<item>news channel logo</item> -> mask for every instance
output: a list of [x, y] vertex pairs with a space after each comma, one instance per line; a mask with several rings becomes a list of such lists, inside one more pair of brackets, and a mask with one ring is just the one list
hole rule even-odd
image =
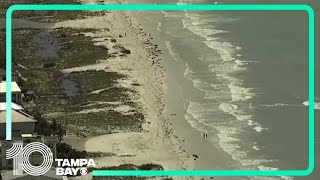
[[[23, 175], [24, 172], [30, 175], [35, 176], [39, 176], [43, 175], [48, 172], [51, 168], [54, 160], [53, 158], [53, 154], [50, 148], [46, 145], [42, 143], [38, 142], [34, 142], [27, 144], [24, 148], [22, 142], [14, 142], [11, 148], [6, 151], [6, 159], [13, 159], [13, 175]], [[85, 176], [88, 172], [87, 167], [95, 167], [94, 159], [54, 159], [57, 163], [56, 171], [56, 175], [60, 175], [62, 176], [66, 175], [70, 175], [74, 176], [80, 174]], [[39, 166], [35, 166], [31, 164], [30, 159], [31, 153], [37, 152], [41, 154], [43, 158], [43, 162]]]

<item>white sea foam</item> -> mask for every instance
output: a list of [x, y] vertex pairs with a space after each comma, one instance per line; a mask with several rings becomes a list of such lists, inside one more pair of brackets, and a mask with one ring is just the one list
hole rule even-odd
[[[233, 74], [244, 71], [251, 62], [246, 60], [240, 60], [242, 47], [231, 44], [220, 39], [215, 35], [222, 33], [228, 33], [228, 31], [222, 30], [215, 27], [219, 22], [231, 22], [238, 19], [230, 19], [223, 17], [215, 16], [212, 14], [187, 11], [185, 14], [187, 18], [182, 19], [184, 28], [205, 39], [204, 42], [206, 46], [214, 50], [219, 58], [204, 55], [198, 58], [202, 62], [208, 63], [208, 67], [211, 72], [215, 74], [218, 80], [217, 84], [212, 84], [212, 82], [207, 82], [196, 72], [192, 71], [188, 64], [184, 74], [186, 78], [192, 80], [194, 87], [206, 93], [204, 98], [205, 102], [190, 102], [187, 108], [187, 113], [186, 117], [193, 127], [201, 128], [204, 125], [208, 125], [214, 128], [218, 131], [219, 143], [220, 147], [226, 152], [230, 154], [232, 158], [242, 163], [245, 168], [256, 168], [264, 162], [272, 162], [272, 160], [262, 159], [251, 159], [247, 157], [247, 153], [237, 144], [240, 140], [243, 144], [243, 140], [238, 139], [237, 136], [243, 132], [243, 128], [250, 126], [257, 132], [261, 132], [266, 129], [260, 124], [252, 120], [253, 116], [247, 113], [248, 108], [244, 109], [246, 101], [255, 96], [254, 89], [244, 86], [243, 82]], [[215, 107], [219, 107], [224, 112], [233, 116], [227, 115], [223, 113], [219, 113]], [[252, 148], [257, 151], [261, 149], [255, 143]], [[206, 103], [212, 100], [219, 103], [214, 104]], [[234, 122], [234, 117], [239, 120]], [[179, 1], [182, 2], [189, 2], [187, 1]]]
[[157, 30], [160, 31], [161, 31], [161, 29], [162, 23], [160, 22], [158, 22]]
[[[239, 46], [233, 46], [231, 43], [220, 41], [216, 37], [212, 37], [216, 34], [221, 33], [227, 33], [227, 31], [220, 30], [211, 25], [206, 24], [208, 23], [217, 22], [226, 22], [225, 18], [218, 17], [214, 17], [211, 15], [205, 15], [193, 12], [187, 12], [185, 16], [192, 20], [183, 20], [184, 27], [189, 29], [192, 32], [206, 39], [204, 42], [208, 47], [217, 51], [224, 63], [215, 62], [209, 65], [209, 70], [213, 72], [223, 81], [228, 80], [231, 82], [237, 81], [236, 78], [231, 77], [230, 73], [233, 73], [238, 71], [242, 71], [246, 69], [246, 65], [251, 61], [242, 61], [235, 58], [234, 57], [236, 50], [240, 50], [243, 49]], [[233, 96], [234, 100], [244, 100], [249, 99], [252, 94], [248, 94], [245, 96], [239, 96], [239, 93], [234, 93]], [[240, 89], [239, 85], [234, 87], [232, 83], [229, 88], [233, 88], [233, 92], [240, 90], [249, 90], [244, 88]], [[213, 61], [218, 58], [206, 58]], [[230, 19], [228, 21], [234, 21], [237, 19]], [[235, 90], [234, 88], [239, 88]]]
[[207, 13], [203, 14], [196, 12], [191, 11], [187, 11], [185, 14], [185, 15], [188, 19], [189, 20], [195, 22], [200, 22], [200, 24], [205, 24], [204, 22], [206, 22], [206, 24], [218, 23], [222, 23], [221, 22], [225, 23], [229, 23], [234, 22], [240, 19], [238, 18], [224, 17], [217, 14], [211, 14]]
[[215, 89], [223, 89], [221, 88], [225, 86], [222, 84], [211, 84], [211, 86]]
[[250, 126], [259, 125], [257, 123], [252, 120], [248, 120], [248, 125]]
[[191, 25], [189, 24], [190, 22], [184, 19], [182, 19], [183, 28], [186, 29]]
[[221, 97], [227, 97], [226, 93], [225, 92], [227, 89], [225, 85], [221, 84], [217, 85], [219, 84], [213, 85], [212, 83], [206, 82], [201, 78], [205, 77], [209, 77], [214, 76], [214, 73], [197, 74], [197, 73], [190, 68], [188, 64], [186, 64], [187, 67], [184, 73], [184, 77], [192, 81], [193, 82], [193, 86], [199, 90], [206, 93], [205, 94], [204, 99], [215, 99], [213, 100], [221, 99]]
[[256, 126], [253, 128], [255, 131], [260, 133], [261, 132], [265, 130], [267, 130], [267, 128], [263, 128], [261, 125], [257, 125], [259, 126]]
[[193, 115], [188, 113], [186, 114], [185, 114], [184, 118], [185, 116], [185, 118], [192, 127], [200, 131], [201, 132], [203, 132], [205, 130], [203, 124], [202, 126], [201, 122], [198, 121], [194, 118], [196, 117], [191, 116]]
[[219, 91], [215, 90], [217, 91], [205, 91], [206, 94], [205, 95], [204, 99], [211, 99], [215, 100], [220, 98], [224, 96], [225, 96], [225, 92], [222, 90], [217, 90]]
[[212, 24], [215, 22], [224, 22], [227, 20], [221, 17], [216, 17], [200, 15], [197, 13], [190, 12], [186, 12], [185, 15], [189, 18], [185, 19], [182, 19], [183, 27], [188, 29], [195, 34], [204, 38], [208, 41], [213, 39], [207, 39], [212, 37], [209, 37], [220, 33], [226, 33], [228, 32], [224, 30], [220, 30], [216, 28]]
[[[201, 132], [205, 131], [209, 126], [211, 128], [215, 125], [211, 124], [215, 122], [210, 118], [208, 120], [208, 117], [212, 117], [212, 114], [215, 113], [215, 108], [212, 108], [212, 104], [211, 103], [207, 103], [195, 102], [189, 101], [187, 104], [189, 105], [186, 107], [187, 113], [185, 114], [185, 118], [192, 127], [200, 131]], [[217, 146], [215, 145], [217, 144], [213, 143], [214, 146]], [[211, 139], [213, 138], [215, 136], [212, 136]]]
[[[301, 104], [294, 104], [282, 103], [266, 104], [261, 104], [258, 106], [271, 108], [274, 107], [287, 107], [285, 106], [292, 107], [299, 107], [308, 106], [308, 104], [307, 104], [308, 102], [304, 102]], [[315, 102], [315, 109], [317, 109], [317, 106]]]
[[226, 42], [212, 41], [205, 41], [205, 43], [208, 47], [213, 49], [217, 51], [220, 55], [223, 61], [232, 61], [237, 60], [233, 57], [232, 50], [233, 52], [233, 47], [230, 43]]
[[228, 31], [226, 31], [215, 29], [214, 29], [213, 25], [210, 29], [210, 27], [202, 27], [202, 28], [198, 26], [189, 26], [188, 29], [194, 33], [202, 37], [207, 38], [209, 36], [215, 35], [221, 33], [225, 33]]
[[173, 48], [170, 41], [165, 41], [166, 46], [170, 55], [172, 56], [175, 61], [178, 61], [179, 55], [174, 52], [173, 49]]
[[249, 119], [253, 116], [252, 115], [248, 115], [243, 112], [242, 110], [238, 109], [238, 106], [236, 105], [223, 102], [219, 105], [219, 108], [225, 112], [230, 114], [237, 118], [238, 120], [242, 121], [247, 120], [251, 120]]
[[190, 22], [193, 26], [206, 25], [206, 24], [215, 22], [215, 19], [198, 19], [198, 21], [192, 21]]
[[[263, 162], [271, 162], [271, 160], [263, 159], [257, 159], [259, 160], [252, 159], [248, 159], [246, 152], [240, 149], [240, 146], [236, 143], [243, 140], [236, 139], [236, 135], [240, 134], [243, 132], [242, 128], [246, 125], [242, 122], [245, 120], [251, 121], [255, 125], [259, 124], [252, 121], [253, 120], [248, 120], [252, 116], [244, 114], [244, 112], [240, 110], [238, 106], [234, 104], [222, 103], [218, 107], [224, 110], [224, 111], [233, 115], [238, 119], [242, 120], [240, 121], [231, 123], [227, 118], [216, 119], [212, 122], [213, 115], [217, 114], [216, 109], [212, 103], [196, 102], [189, 102], [189, 105], [187, 109], [187, 115], [185, 116], [189, 123], [195, 128], [199, 129], [203, 128], [203, 125], [210, 126], [218, 131], [219, 145], [223, 150], [231, 155], [233, 159], [238, 161], [244, 166], [256, 166]], [[258, 146], [255, 146], [257, 151]]]
[[213, 37], [209, 36], [205, 38], [207, 39], [205, 40], [210, 41], [216, 41], [221, 39], [217, 37]]
[[239, 134], [241, 133], [240, 129], [236, 127], [224, 126], [215, 126], [214, 128], [218, 130], [219, 131], [218, 135], [220, 143], [219, 141], [219, 144], [220, 146], [223, 150], [231, 155], [233, 159], [240, 161], [241, 159], [245, 159], [246, 157], [246, 153], [243, 151], [239, 150], [240, 146], [235, 143], [239, 141], [239, 139], [233, 137], [234, 135]]
[[255, 126], [253, 128], [256, 132], [260, 133], [265, 130], [269, 130], [266, 128], [262, 127], [262, 125], [258, 123], [253, 121], [254, 120], [249, 119], [251, 120], [248, 120], [248, 126]]
[[253, 168], [262, 163], [271, 162], [275, 161], [274, 160], [260, 159], [248, 159], [247, 154], [246, 152], [241, 150], [239, 145], [235, 144], [240, 140], [236, 138], [234, 138], [234, 135], [242, 133], [239, 127], [219, 126], [218, 126], [213, 127], [219, 131], [218, 135], [220, 140], [219, 144], [220, 146], [223, 150], [231, 155], [233, 159], [238, 161], [244, 166], [249, 168], [249, 166]]
[[210, 86], [210, 84], [202, 81], [201, 79], [194, 79], [193, 82], [194, 87], [195, 87], [200, 90], [204, 92], [206, 92], [208, 87]]
[[216, 62], [218, 63], [211, 63], [208, 65], [208, 69], [212, 72], [216, 74], [216, 76], [218, 76], [222, 82], [222, 83], [227, 84], [231, 82], [234, 82], [241, 83], [241, 80], [232, 75], [232, 74], [236, 72], [240, 72], [246, 69], [247, 68], [238, 65], [232, 62], [224, 62], [220, 63]]
[[269, 167], [263, 166], [262, 165], [257, 167], [259, 168], [257, 169], [262, 170], [278, 170], [278, 168]]
[[[203, 25], [208, 25], [212, 26], [212, 24], [219, 23], [223, 21], [223, 18], [221, 17], [215, 17], [203, 18], [199, 18], [196, 16], [192, 17], [191, 15], [191, 19], [183, 19], [190, 25], [202, 27], [201, 26], [203, 27]], [[231, 21], [230, 19], [229, 22]], [[225, 21], [224, 23], [226, 23]]]
[[251, 62], [253, 61], [248, 61], [238, 60], [238, 59], [234, 61], [237, 65], [242, 66], [243, 66], [247, 65]]
[[260, 150], [258, 146], [254, 145], [253, 148], [254, 150], [259, 151]]
[[[314, 102], [314, 107], [316, 110], [320, 110], [320, 102]], [[309, 106], [309, 101], [307, 100], [302, 103], [304, 106]]]
[[[212, 22], [226, 22], [225, 18], [209, 16], [192, 12], [187, 12], [186, 15], [191, 20], [183, 19], [184, 28], [188, 28], [192, 32], [206, 39], [204, 42], [208, 47], [215, 50], [220, 56], [223, 61], [226, 62], [234, 61], [235, 63], [226, 64], [218, 65], [218, 67], [216, 62], [209, 67], [212, 72], [216, 72], [217, 69], [221, 69], [221, 67], [228, 71], [221, 71], [223, 70], [217, 71], [222, 73], [218, 75], [226, 76], [227, 72], [233, 73], [232, 72], [245, 70], [247, 68], [245, 67], [250, 61], [242, 61], [235, 58], [234, 57], [236, 50], [240, 50], [243, 49], [239, 46], [234, 46], [230, 43], [221, 41], [218, 40], [220, 39], [213, 36], [220, 33], [227, 33], [227, 31], [223, 30], [216, 29], [212, 24]], [[236, 19], [229, 19], [229, 21], [233, 21]]]
[[247, 69], [248, 64], [252, 62], [253, 61], [246, 61], [237, 59], [234, 57], [235, 51], [233, 51], [233, 47], [230, 43], [211, 40], [213, 41], [206, 41], [207, 46], [215, 50], [220, 56], [223, 61], [217, 62], [215, 62], [211, 64], [209, 64], [209, 70], [216, 73], [222, 77], [224, 77], [229, 78], [224, 80], [230, 80], [230, 82], [237, 81], [239, 79], [235, 78], [230, 79], [230, 75], [237, 72], [241, 72]]
[[[193, 73], [196, 73], [192, 70], [191, 69], [188, 64], [187, 62], [186, 65], [187, 67], [184, 73], [185, 78], [186, 77], [190, 77], [188, 76]], [[187, 78], [189, 79], [191, 78]]]
[[289, 106], [289, 104], [283, 103], [277, 103], [273, 104], [262, 104], [258, 106], [269, 107], [278, 107], [285, 106]]
[[259, 151], [261, 149], [257, 146], [257, 142], [255, 142], [252, 148], [257, 151]]
[[171, 56], [175, 56], [175, 54], [172, 49], [172, 45], [171, 45], [170, 41], [165, 41], [166, 46]]
[[[188, 64], [186, 64], [187, 67], [184, 73], [184, 77], [192, 81], [193, 82], [193, 86], [199, 90], [205, 92], [206, 94], [204, 98], [205, 99], [213, 99], [217, 97], [218, 96], [225, 96], [225, 94], [223, 91], [222, 93], [220, 89], [214, 89], [211, 83], [207, 82], [201, 78], [205, 77], [209, 77], [213, 76], [213, 75], [209, 73], [207, 74], [198, 74], [190, 68]], [[222, 85], [221, 88], [223, 88]]]
[[[190, 101], [189, 104], [188, 109], [187, 107], [187, 112], [193, 116], [196, 120], [203, 122], [208, 121], [212, 122], [212, 117], [212, 115], [216, 113], [217, 110], [215, 108], [211, 108], [213, 107], [213, 103], [209, 103], [197, 102]], [[211, 117], [211, 118], [207, 118], [210, 117]]]
[[218, 63], [219, 61], [217, 57], [219, 56], [213, 56], [210, 54], [211, 55], [205, 54], [202, 55], [197, 58], [197, 59], [203, 62], [208, 63]]
[[251, 169], [256, 169], [256, 167], [262, 163], [265, 163], [274, 162], [274, 160], [260, 159], [253, 159], [255, 160], [249, 159], [243, 159], [242, 162], [243, 165], [246, 166]]
[[[251, 177], [248, 179], [253, 180], [292, 180], [295, 178], [291, 177], [285, 176], [282, 176], [278, 177]], [[262, 166], [261, 168], [267, 168], [264, 170], [278, 170], [277, 168], [267, 167]]]
[[181, 12], [171, 11], [162, 11], [164, 10], [160, 11], [164, 14], [165, 18], [182, 18], [183, 14]]
[[232, 101], [244, 101], [250, 99], [255, 95], [252, 91], [252, 88], [248, 88], [242, 87], [240, 83], [233, 82], [228, 85], [228, 86], [230, 90], [232, 99]]

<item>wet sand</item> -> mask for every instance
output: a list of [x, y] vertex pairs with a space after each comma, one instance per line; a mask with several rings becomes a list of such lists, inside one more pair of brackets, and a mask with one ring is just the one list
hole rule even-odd
[[[113, 11], [102, 17], [93, 17], [83, 20], [72, 20], [55, 24], [54, 27], [63, 27], [82, 28], [86, 27], [95, 28], [110, 28], [108, 32], [103, 31], [93, 34], [88, 33], [86, 35], [99, 39], [98, 45], [107, 46], [112, 52], [112, 49], [107, 42], [104, 42], [103, 37], [110, 36], [114, 37], [119, 43], [132, 52], [127, 57], [121, 58], [114, 58], [110, 60], [96, 64], [91, 67], [87, 66], [83, 68], [80, 67], [64, 70], [69, 72], [90, 69], [106, 69], [124, 74], [126, 74], [129, 78], [118, 83], [123, 87], [125, 87], [134, 83], [139, 84], [135, 89], [138, 93], [132, 95], [141, 106], [147, 121], [143, 126], [143, 132], [128, 132], [104, 135], [90, 138], [83, 145], [85, 151], [94, 152], [115, 153], [115, 156], [102, 157], [95, 160], [98, 167], [113, 166], [132, 163], [138, 165], [146, 163], [154, 163], [162, 165], [166, 169], [192, 169], [194, 160], [191, 155], [186, 153], [181, 149], [179, 140], [172, 132], [172, 127], [165, 115], [165, 93], [164, 70], [159, 63], [161, 52], [153, 41], [151, 35], [144, 32], [143, 28], [131, 17], [125, 12], [117, 11]], [[83, 3], [93, 3], [96, 1], [88, 1]], [[117, 1], [108, 1], [108, 3], [117, 3]], [[70, 142], [67, 136], [65, 142]]]

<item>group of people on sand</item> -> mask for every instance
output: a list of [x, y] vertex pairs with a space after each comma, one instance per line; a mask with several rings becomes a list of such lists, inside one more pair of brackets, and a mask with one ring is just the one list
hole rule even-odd
[[203, 132], [202, 131], [201, 136], [206, 139], [208, 137], [208, 133], [207, 132]]

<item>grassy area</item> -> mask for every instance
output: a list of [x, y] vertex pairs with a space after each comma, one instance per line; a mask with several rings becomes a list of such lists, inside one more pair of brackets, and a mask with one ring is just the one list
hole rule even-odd
[[[15, 11], [13, 14], [13, 18], [22, 18], [40, 22], [56, 22], [69, 20], [76, 19], [81, 19], [85, 18], [89, 16], [99, 16], [108, 13], [108, 11]], [[81, 4], [76, 0], [47, 0], [40, 2], [38, 1], [40, 0], [29, 0], [25, 1], [19, 0], [12, 0], [8, 1], [0, 1], [1, 5], [0, 8], [0, 17], [5, 17], [6, 10], [12, 5], [17, 4]]]
[[57, 119], [60, 122], [72, 132], [76, 134], [80, 133], [84, 135], [98, 135], [114, 133], [119, 132], [128, 132], [135, 131], [137, 132], [142, 130], [142, 124], [145, 122], [144, 117], [141, 113], [137, 112], [133, 114], [127, 115], [123, 115], [125, 114], [112, 110], [107, 110], [99, 112], [91, 113], [78, 114], [66, 115], [62, 116]]
[[[87, 32], [94, 32], [97, 30], [91, 29], [55, 28], [57, 29], [13, 29], [13, 68], [17, 70], [22, 75], [23, 80], [19, 85], [24, 92], [30, 90], [34, 92], [34, 98], [31, 103], [26, 103], [26, 107], [29, 112], [38, 112], [45, 114], [58, 112], [65, 115], [57, 117], [48, 117], [52, 120], [55, 119], [66, 127], [68, 131], [77, 134], [81, 133], [86, 136], [91, 135], [97, 135], [122, 131], [142, 131], [142, 125], [145, 121], [144, 117], [139, 106], [130, 95], [136, 93], [133, 89], [121, 87], [117, 81], [128, 78], [127, 76], [116, 72], [97, 71], [93, 70], [88, 71], [76, 72], [69, 74], [62, 73], [61, 69], [91, 65], [96, 64], [98, 60], [107, 60], [115, 56], [125, 56], [131, 52], [121, 45], [112, 37], [105, 37], [119, 52], [111, 55], [106, 47], [95, 45], [92, 38], [83, 34]], [[66, 95], [63, 82], [67, 78], [74, 82], [79, 90], [76, 96], [71, 97]], [[57, 57], [53, 57], [43, 58], [38, 52], [53, 43], [57, 43]], [[133, 108], [127, 114], [114, 110], [118, 106], [125, 105]], [[0, 31], [0, 39], [4, 39], [6, 32]], [[120, 104], [96, 103], [96, 102], [116, 102]], [[27, 19], [34, 16], [27, 13]], [[63, 16], [75, 16], [67, 13]], [[81, 15], [85, 16], [86, 12], [80, 12]], [[42, 42], [47, 40], [51, 42]], [[92, 93], [96, 91], [100, 91], [97, 93]]]
[[56, 68], [63, 68], [61, 69], [82, 66], [92, 64], [96, 64], [97, 61], [103, 59], [107, 59], [112, 56], [108, 52], [108, 48], [101, 46], [96, 46], [92, 40], [92, 38], [83, 34], [86, 32], [94, 32], [97, 30], [89, 29], [82, 29], [61, 28], [51, 31], [52, 35], [58, 39], [62, 43], [62, 48], [59, 54], [59, 58], [56, 62]]
[[[74, 72], [69, 75], [70, 78], [75, 80], [78, 83], [81, 90], [82, 97], [80, 98], [84, 101], [92, 100], [97, 101], [115, 102], [119, 101], [120, 102], [124, 102], [130, 99], [128, 93], [129, 92], [134, 92], [133, 90], [123, 87], [119, 87], [118, 82], [119, 79], [124, 79], [128, 77], [115, 72], [106, 72], [101, 70], [99, 71], [91, 70], [89, 71]], [[98, 93], [91, 93], [98, 90], [101, 90], [101, 92], [97, 94]]]
[[[73, 133], [81, 136], [90, 136], [121, 132], [141, 131], [145, 118], [139, 105], [130, 95], [136, 93], [133, 89], [121, 87], [117, 81], [128, 78], [127, 76], [116, 72], [97, 71], [93, 70], [80, 72], [74, 72], [70, 74], [65, 74], [60, 71], [63, 69], [96, 64], [98, 60], [108, 60], [116, 56], [124, 57], [132, 52], [121, 45], [117, 43], [116, 37], [104, 37], [119, 51], [111, 55], [105, 46], [95, 46], [92, 38], [84, 35], [84, 33], [89, 32], [95, 33], [96, 29], [55, 28], [57, 29], [14, 29], [12, 42], [13, 56], [13, 68], [21, 74], [23, 80], [19, 85], [24, 92], [29, 91], [34, 91], [34, 98], [31, 102], [25, 103], [27, 111], [31, 113], [38, 112], [42, 114], [55, 113], [60, 113], [60, 116], [49, 116], [45, 118], [50, 122], [57, 122], [63, 126], [69, 133]], [[83, 18], [90, 16], [98, 16], [109, 12], [105, 11], [49, 11], [45, 12], [33, 11], [18, 11], [13, 14], [13, 18], [23, 18], [29, 20], [41, 22], [55, 22]], [[49, 37], [61, 46], [57, 52], [58, 57], [42, 58], [39, 54], [40, 49], [49, 44], [39, 44], [36, 39], [40, 33], [45, 33], [45, 37]], [[59, 157], [66, 158], [96, 157], [104, 155], [98, 152], [92, 153], [72, 149], [69, 145], [61, 143], [58, 146]], [[126, 164], [116, 167], [109, 167], [106, 169], [139, 169], [143, 170], [156, 169], [163, 170], [162, 166], [154, 164], [147, 164], [139, 166]], [[79, 90], [77, 96], [67, 96], [62, 85], [65, 78], [69, 79], [76, 83]], [[0, 66], [5, 65], [5, 30], [0, 30]], [[5, 9], [10, 5], [18, 3], [29, 4], [38, 4], [37, 0], [24, 1], [13, 0], [0, 7], [0, 16], [4, 17]], [[42, 3], [52, 4], [79, 4], [74, 0], [47, 0]], [[132, 109], [124, 113], [115, 109], [122, 105], [130, 106]], [[143, 177], [117, 177], [117, 179], [126, 179], [139, 180], [150, 179]], [[115, 177], [93, 177], [97, 180], [108, 179], [115, 179]], [[163, 177], [162, 180], [170, 180], [172, 179]], [[98, 93], [91, 93], [98, 90], [102, 90]], [[107, 28], [103, 30], [110, 31]]]

